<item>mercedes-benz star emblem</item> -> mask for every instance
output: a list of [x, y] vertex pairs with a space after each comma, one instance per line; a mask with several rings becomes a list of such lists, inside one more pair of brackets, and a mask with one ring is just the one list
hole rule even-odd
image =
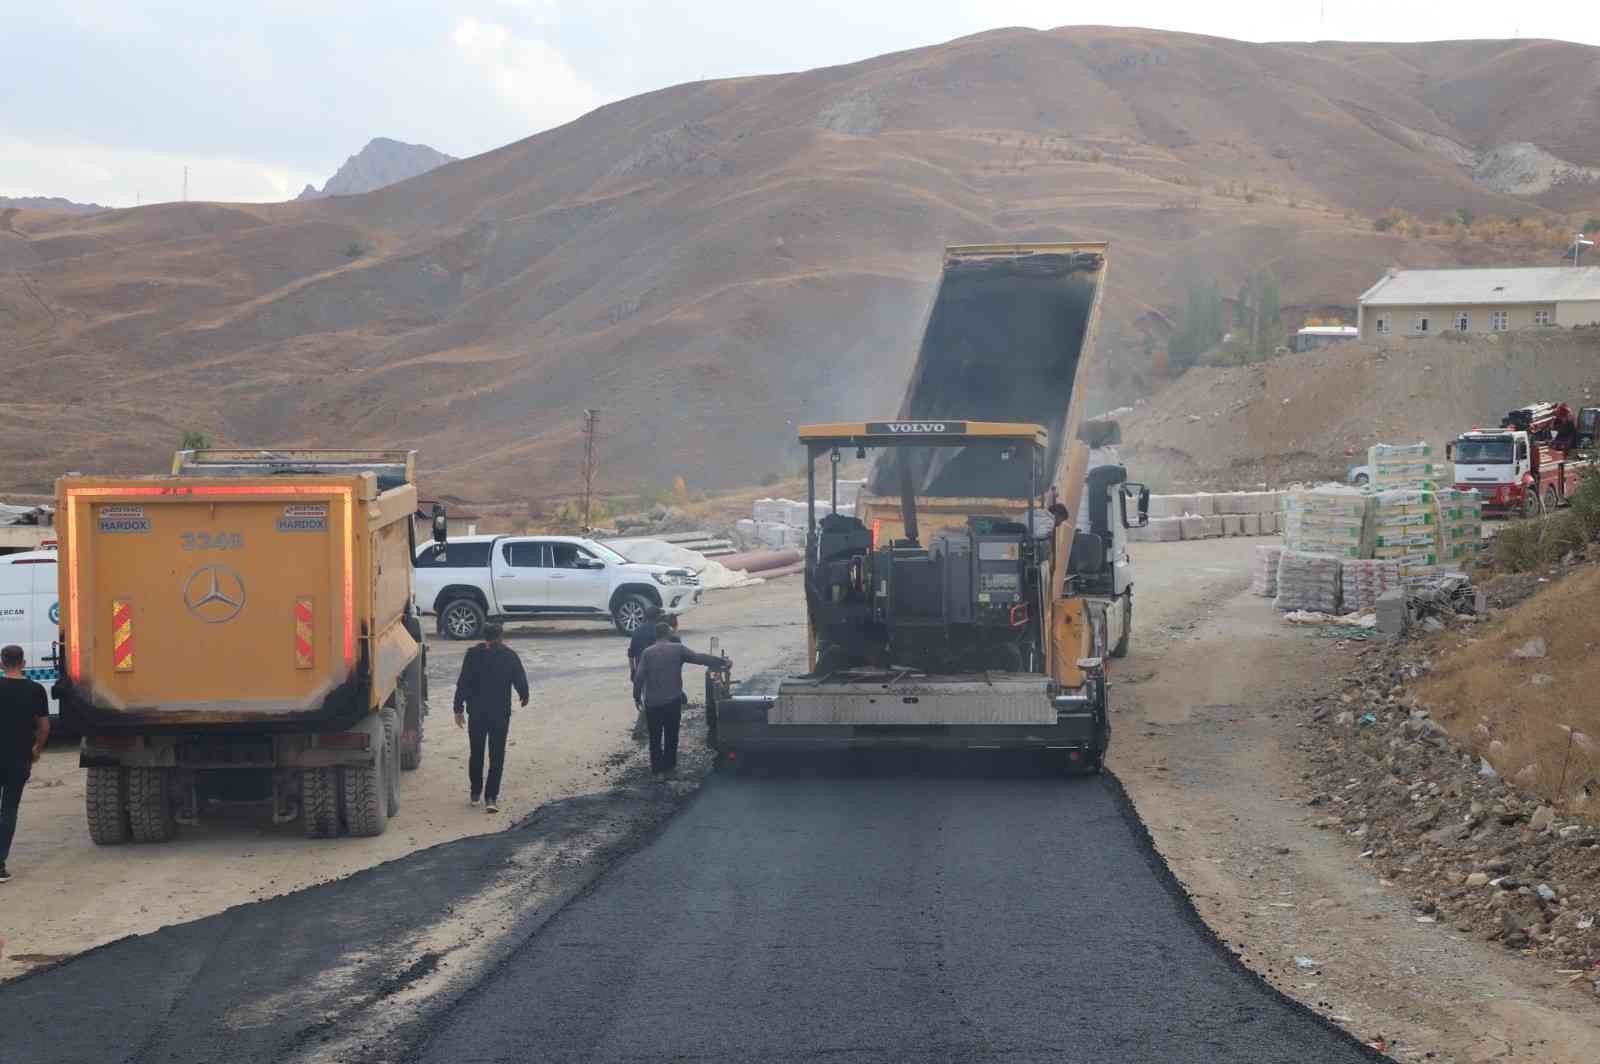
[[246, 602], [245, 586], [240, 575], [226, 566], [212, 565], [197, 569], [185, 583], [183, 598], [189, 612], [205, 623], [213, 624], [229, 622], [240, 613]]

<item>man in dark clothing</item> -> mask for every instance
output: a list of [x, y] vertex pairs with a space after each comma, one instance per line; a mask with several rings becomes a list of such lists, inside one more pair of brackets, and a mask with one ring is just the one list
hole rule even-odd
[[731, 669], [732, 660], [699, 654], [674, 641], [670, 624], [663, 622], [656, 624], [656, 642], [644, 651], [635, 670], [634, 689], [636, 702], [643, 705], [648, 724], [651, 767], [656, 776], [664, 776], [675, 770], [682, 710], [685, 700], [682, 681], [682, 669], [685, 664], [696, 664], [721, 671]]
[[[656, 625], [667, 618], [659, 606], [651, 606], [647, 608], [644, 620], [632, 633], [628, 652], [630, 681], [631, 686], [636, 672], [639, 659], [642, 655], [656, 640]], [[633, 740], [642, 742], [647, 736], [647, 722], [643, 707], [636, 695], [635, 702], [638, 713], [633, 732]], [[675, 634], [672, 638], [674, 642], [678, 641]]]
[[20, 646], [9, 645], [0, 650], [0, 726], [0, 884], [10, 880], [6, 863], [14, 836], [23, 789], [31, 774], [31, 766], [41, 755], [50, 731], [48, 696], [41, 685], [24, 677], [25, 654]]
[[[511, 711], [510, 696], [514, 687], [524, 708], [529, 704], [529, 690], [525, 670], [516, 652], [504, 644], [502, 627], [495, 623], [484, 627], [485, 642], [469, 649], [464, 658], [455, 693], [454, 712], [458, 727], [467, 727], [464, 712], [470, 717], [469, 738], [469, 803], [476, 806], [481, 793], [488, 813], [496, 813]], [[490, 758], [487, 780], [483, 776], [485, 747]]]

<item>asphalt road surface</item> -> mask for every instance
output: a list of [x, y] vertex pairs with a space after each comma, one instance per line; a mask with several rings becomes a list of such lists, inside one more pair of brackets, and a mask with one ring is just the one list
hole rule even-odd
[[1374, 1055], [1241, 969], [1200, 923], [1160, 862], [1113, 781], [925, 774], [906, 777], [714, 779], [653, 843], [620, 864], [435, 1024], [410, 1059], [443, 1064], [496, 1061], [872, 1061], [1312, 1062], [1359, 1061]]

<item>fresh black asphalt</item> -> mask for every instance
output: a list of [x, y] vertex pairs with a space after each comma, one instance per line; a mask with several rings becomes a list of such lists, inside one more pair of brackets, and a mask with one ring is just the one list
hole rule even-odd
[[549, 907], [513, 920], [500, 960], [465, 992], [398, 1016], [392, 1036], [335, 1058], [354, 1062], [828, 1061], [1288, 1062], [1314, 1064], [1374, 1059], [1375, 1055], [1247, 973], [1210, 935], [1158, 858], [1115, 781], [991, 773], [896, 773], [715, 777], [689, 802], [659, 787], [551, 804], [513, 831], [441, 845], [352, 877], [104, 947], [0, 988], [0, 1060], [7, 1064], [75, 1062], [261, 1062], [305, 1059], [349, 1017], [383, 1014], [390, 994], [449, 959], [405, 952], [409, 932], [499, 879], [530, 839], [579, 838], [598, 817], [628, 824], [610, 848], [556, 875], [571, 879]]
[[1374, 1054], [1246, 972], [1210, 935], [1150, 847], [1147, 836], [1112, 779], [913, 777], [717, 779], [645, 849], [617, 865], [435, 1024], [410, 1058], [420, 1064], [485, 1062], [754, 1061], [901, 1062], [1051, 1061], [1329, 1064], [1373, 1059]]

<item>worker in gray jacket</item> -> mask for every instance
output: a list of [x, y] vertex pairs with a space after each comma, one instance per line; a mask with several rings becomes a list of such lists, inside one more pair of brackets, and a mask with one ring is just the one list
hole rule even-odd
[[731, 670], [732, 660], [697, 653], [674, 640], [671, 625], [663, 621], [656, 625], [656, 642], [644, 650], [634, 673], [634, 700], [643, 705], [648, 726], [651, 770], [657, 777], [665, 777], [675, 769], [684, 696], [681, 668], [686, 664], [695, 664], [720, 671]]

